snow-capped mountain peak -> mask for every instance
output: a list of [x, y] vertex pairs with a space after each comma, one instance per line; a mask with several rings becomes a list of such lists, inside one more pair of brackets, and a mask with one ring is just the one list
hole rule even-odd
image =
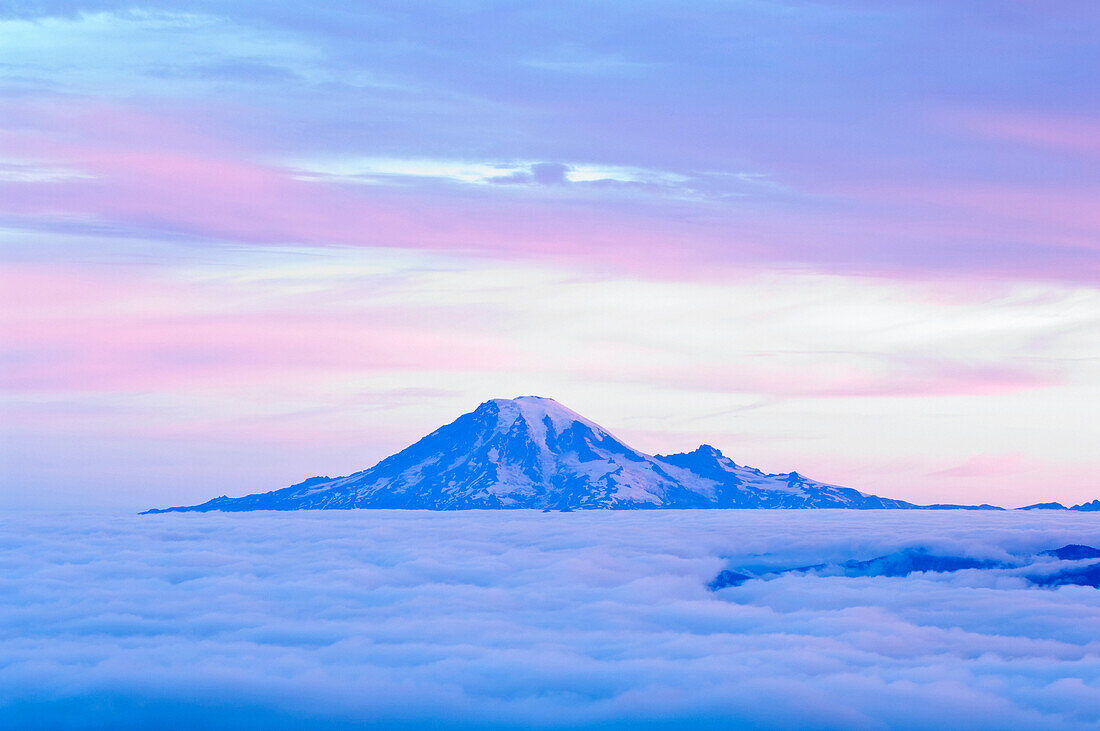
[[533, 396], [524, 396], [511, 399], [493, 399], [482, 405], [494, 404], [499, 411], [499, 423], [510, 426], [518, 419], [523, 419], [531, 429], [540, 434], [542, 429], [549, 425], [558, 433], [570, 428], [573, 424], [578, 422], [586, 426], [592, 431], [610, 436], [603, 428], [564, 406], [552, 398]]
[[529, 508], [552, 509], [612, 508], [909, 507], [913, 505], [811, 480], [795, 472], [771, 475], [736, 463], [708, 444], [684, 454], [650, 456], [629, 446], [604, 428], [550, 398], [525, 396], [512, 399], [492, 399], [369, 469], [342, 478], [313, 478], [281, 490], [235, 498], [221, 497], [201, 505], [168, 510], [229, 510], [335, 508], [411, 508], [428, 509]]

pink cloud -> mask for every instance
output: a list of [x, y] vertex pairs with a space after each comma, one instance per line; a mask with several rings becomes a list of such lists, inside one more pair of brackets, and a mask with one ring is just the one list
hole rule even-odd
[[[832, 191], [854, 199], [877, 202], [894, 209], [897, 215], [924, 219], [919, 221], [905, 220], [911, 234], [924, 235], [933, 240], [951, 237], [999, 236], [1009, 241], [1041, 234], [1044, 241], [1057, 246], [1100, 251], [1100, 187], [1076, 187], [970, 184], [907, 185], [903, 184], [877, 184], [873, 186], [838, 186]], [[888, 232], [890, 226], [884, 226], [883, 233]]]
[[457, 200], [372, 186], [297, 180], [290, 169], [255, 161], [256, 152], [231, 146], [212, 132], [208, 135], [184, 129], [177, 119], [162, 127], [160, 118], [118, 107], [109, 114], [99, 107], [47, 110], [64, 118], [59, 125], [67, 132], [22, 128], [0, 131], [0, 155], [14, 155], [45, 165], [65, 165], [90, 177], [41, 185], [0, 183], [0, 214], [16, 220], [74, 221], [118, 225], [151, 233], [183, 233], [215, 239], [263, 244], [360, 245], [489, 252], [515, 257], [546, 256], [567, 259], [587, 258], [621, 266], [638, 265], [639, 256], [661, 257], [667, 267], [675, 267], [680, 255], [667, 247], [680, 228], [676, 222], [653, 220], [642, 226], [581, 207], [564, 213], [556, 206], [526, 201]]
[[[264, 312], [233, 312], [234, 302], [220, 288], [176, 283], [166, 294], [163, 281], [128, 279], [122, 274], [53, 270], [38, 265], [7, 266], [0, 274], [3, 314], [0, 318], [0, 338], [8, 351], [0, 379], [5, 387], [18, 390], [109, 390], [178, 389], [264, 382], [291, 382], [295, 379], [393, 370], [462, 370], [493, 371], [530, 365], [528, 358], [493, 333], [456, 326], [455, 322], [419, 308], [386, 307], [293, 311], [286, 302]], [[187, 302], [203, 303], [189, 311]]]
[[1029, 465], [1025, 459], [1019, 454], [1004, 454], [1000, 455], [976, 455], [968, 459], [963, 463], [953, 467], [928, 473], [934, 477], [944, 477], [975, 478], [996, 477], [1016, 473], [1030, 469], [1034, 469], [1034, 465]]
[[797, 470], [816, 479], [854, 487], [867, 492], [897, 497], [919, 503], [987, 503], [1009, 508], [1053, 500], [1071, 504], [1094, 499], [1100, 475], [1100, 462], [1053, 460], [1010, 453], [973, 455], [947, 468], [941, 468], [945, 458], [930, 455], [908, 458], [873, 455], [848, 456], [807, 452], [799, 455]]
[[898, 277], [925, 276], [930, 272], [970, 277], [1016, 276], [1095, 281], [1100, 275], [1096, 252], [1100, 236], [1099, 191], [1088, 187], [1053, 187], [963, 184], [837, 184], [805, 192], [814, 205], [713, 204], [660, 201], [568, 200], [546, 194], [501, 189], [453, 190], [297, 180], [292, 170], [261, 161], [264, 154], [206, 124], [188, 123], [183, 115], [154, 115], [129, 108], [70, 102], [22, 104], [5, 100], [3, 111], [18, 122], [0, 130], [0, 153], [39, 164], [78, 170], [91, 177], [34, 184], [0, 183], [0, 217], [31, 227], [77, 222], [111, 225], [152, 237], [181, 234], [241, 243], [379, 246], [485, 253], [504, 258], [547, 258], [664, 278], [727, 277], [733, 267], [784, 264], [827, 270], [854, 270]]
[[983, 136], [1063, 151], [1074, 154], [1100, 155], [1100, 120], [1089, 118], [1058, 115], [1027, 113], [982, 112], [968, 112], [948, 115], [948, 123], [958, 125]]
[[911, 398], [943, 396], [994, 396], [1060, 385], [1062, 378], [1056, 374], [995, 364], [971, 364], [930, 357], [889, 358], [877, 363], [872, 357], [859, 364], [847, 361], [829, 361], [823, 355], [819, 362], [797, 366], [773, 364], [755, 366], [742, 361], [734, 365], [696, 365], [673, 368], [648, 368], [644, 366], [627, 369], [618, 366], [612, 371], [593, 370], [592, 378], [659, 383], [680, 388], [727, 393], [741, 393], [780, 398]]

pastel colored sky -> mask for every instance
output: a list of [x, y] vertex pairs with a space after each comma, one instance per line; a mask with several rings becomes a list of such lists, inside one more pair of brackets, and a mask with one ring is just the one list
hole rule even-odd
[[670, 452], [710, 442], [740, 462], [920, 502], [1075, 503], [1100, 495], [1100, 7], [1095, 2], [840, 0], [606, 3], [414, 3], [61, 2], [0, 4], [0, 501], [16, 507], [148, 507], [277, 488], [313, 475], [360, 470], [491, 397], [550, 395], [649, 452]]

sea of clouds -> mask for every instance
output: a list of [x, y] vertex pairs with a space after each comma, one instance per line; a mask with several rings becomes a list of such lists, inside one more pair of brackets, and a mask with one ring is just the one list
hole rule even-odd
[[501, 512], [323, 511], [292, 513], [122, 515], [0, 513], [0, 728], [615, 728], [739, 727], [892, 728], [1095, 728], [1100, 722], [1100, 591], [1089, 587], [1035, 588], [1013, 572], [972, 570], [898, 578], [785, 575], [711, 593], [706, 585], [723, 568], [761, 561], [793, 566], [876, 556], [912, 546], [1001, 561], [1074, 542], [1100, 546], [1100, 515], [1064, 513], [791, 511]]

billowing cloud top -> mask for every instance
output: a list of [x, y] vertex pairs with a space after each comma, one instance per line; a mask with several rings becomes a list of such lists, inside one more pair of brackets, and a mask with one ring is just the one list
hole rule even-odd
[[1097, 589], [1086, 586], [1035, 589], [1020, 576], [974, 570], [893, 578], [789, 574], [711, 593], [706, 585], [729, 561], [794, 565], [872, 557], [913, 546], [998, 562], [1071, 543], [1100, 544], [1100, 531], [1093, 516], [1061, 513], [856, 513], [845, 511], [494, 512], [436, 513], [331, 511], [322, 513], [162, 515], [0, 514], [0, 547], [4, 570], [0, 612], [0, 727], [149, 729], [170, 723], [189, 728], [635, 728], [763, 728], [857, 728], [1087, 729], [1100, 724]]

